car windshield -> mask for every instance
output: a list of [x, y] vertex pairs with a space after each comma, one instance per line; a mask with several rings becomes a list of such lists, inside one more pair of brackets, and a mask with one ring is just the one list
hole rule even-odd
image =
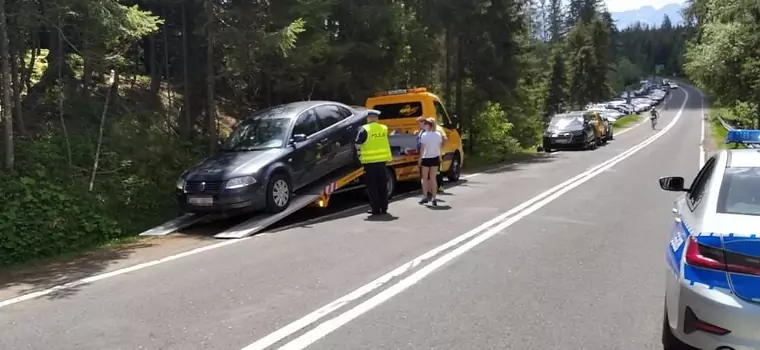
[[557, 115], [552, 118], [549, 124], [550, 128], [562, 130], [579, 129], [583, 127], [583, 116], [578, 114], [573, 114], [569, 115]]
[[727, 168], [723, 180], [718, 199], [718, 213], [746, 215], [760, 215], [760, 181], [760, 167], [737, 167], [735, 168]]
[[276, 148], [283, 147], [286, 143], [286, 138], [288, 134], [290, 124], [292, 119], [284, 116], [282, 116], [282, 112], [275, 109], [269, 109], [259, 112], [243, 121], [240, 125], [237, 126], [222, 146], [222, 151], [245, 151]]

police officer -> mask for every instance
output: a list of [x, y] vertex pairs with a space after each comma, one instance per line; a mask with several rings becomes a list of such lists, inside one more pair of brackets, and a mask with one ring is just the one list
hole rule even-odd
[[369, 110], [367, 117], [368, 123], [362, 126], [357, 135], [356, 144], [360, 145], [360, 160], [363, 166], [365, 183], [369, 193], [371, 209], [368, 213], [374, 215], [386, 214], [388, 209], [387, 175], [386, 170], [386, 163], [392, 160], [392, 154], [390, 146], [388, 129], [387, 126], [377, 123], [380, 112], [376, 110]]

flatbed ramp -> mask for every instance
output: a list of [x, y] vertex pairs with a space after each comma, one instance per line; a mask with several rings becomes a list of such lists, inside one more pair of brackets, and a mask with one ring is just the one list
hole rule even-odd
[[282, 212], [274, 214], [260, 214], [246, 221], [217, 234], [213, 237], [217, 238], [238, 239], [253, 235], [265, 229], [269, 226], [281, 220], [295, 212], [311, 204], [320, 198], [322, 194], [306, 194], [295, 196], [289, 206]]
[[364, 173], [362, 168], [348, 168], [341, 171], [339, 175], [317, 185], [311, 187], [302, 194], [296, 194], [289, 205], [284, 211], [274, 214], [259, 214], [246, 221], [241, 223], [215, 235], [214, 238], [237, 239], [244, 238], [255, 234], [278, 222], [290, 215], [316, 202], [323, 202], [319, 205], [325, 205], [330, 195], [335, 193], [359, 177]]
[[166, 222], [165, 223], [145, 231], [139, 234], [139, 236], [165, 236], [169, 234], [188, 227], [194, 225], [202, 220], [206, 219], [206, 215], [190, 214], [186, 214]]

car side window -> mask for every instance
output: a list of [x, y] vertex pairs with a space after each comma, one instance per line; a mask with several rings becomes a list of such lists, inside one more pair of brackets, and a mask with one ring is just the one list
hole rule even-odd
[[293, 135], [299, 134], [303, 134], [307, 136], [307, 137], [319, 131], [319, 128], [317, 122], [317, 116], [316, 111], [312, 108], [302, 114], [299, 118], [293, 130]]
[[440, 124], [444, 126], [448, 126], [453, 125], [452, 121], [449, 117], [443, 105], [438, 101], [433, 101], [436, 113], [436, 118]]
[[337, 105], [324, 105], [316, 108], [319, 124], [320, 130], [325, 129], [339, 122], [345, 118], [340, 112]]
[[688, 192], [687, 203], [692, 212], [699, 205], [706, 189], [707, 189], [711, 179], [716, 160], [712, 156], [705, 164], [697, 175]]
[[352, 111], [344, 107], [340, 106], [335, 106], [338, 108], [339, 112], [343, 119], [350, 117], [353, 113]]

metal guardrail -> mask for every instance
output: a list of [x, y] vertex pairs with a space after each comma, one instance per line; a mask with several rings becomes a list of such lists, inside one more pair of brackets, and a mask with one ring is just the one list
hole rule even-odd
[[[719, 122], [720, 122], [724, 129], [728, 130], [726, 131], [734, 130], [735, 128], [726, 122], [722, 117], [718, 115], [717, 118]], [[760, 145], [754, 144], [745, 145], [748, 147], [746, 148], [760, 149]]]

